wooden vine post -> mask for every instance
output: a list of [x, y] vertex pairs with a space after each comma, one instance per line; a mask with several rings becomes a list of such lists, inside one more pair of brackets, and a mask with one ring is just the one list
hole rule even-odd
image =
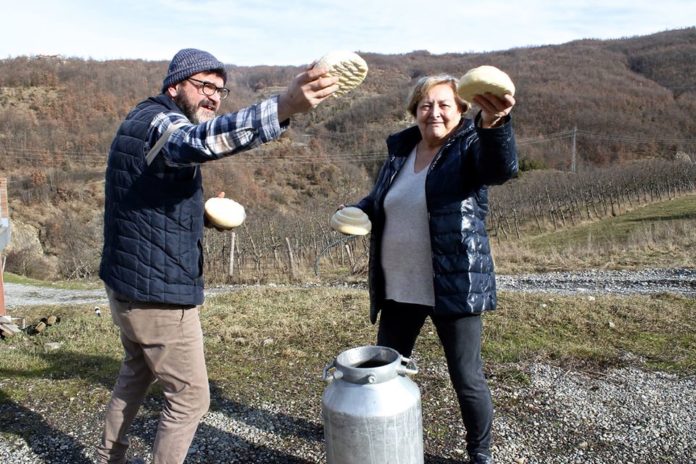
[[286, 241], [289, 264], [290, 276], [292, 280], [296, 280], [297, 276], [296, 275], [296, 268], [294, 260], [293, 251], [291, 245], [290, 240], [287, 236], [284, 241]]
[[231, 232], [231, 243], [230, 247], [229, 266], [228, 274], [230, 277], [233, 275], [234, 269], [235, 247], [236, 243], [236, 232]]

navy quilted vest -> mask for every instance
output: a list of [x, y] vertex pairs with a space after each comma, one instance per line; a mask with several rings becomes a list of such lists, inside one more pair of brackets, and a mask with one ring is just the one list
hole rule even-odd
[[135, 107], [120, 126], [110, 148], [105, 179], [104, 244], [99, 277], [117, 293], [133, 301], [185, 305], [198, 305], [203, 302], [202, 251], [201, 241], [203, 236], [203, 196], [201, 172], [197, 167], [173, 167], [165, 165], [160, 155], [148, 168], [145, 163], [147, 136], [151, 121], [160, 112], [181, 111], [166, 95], [158, 95], [142, 102]]

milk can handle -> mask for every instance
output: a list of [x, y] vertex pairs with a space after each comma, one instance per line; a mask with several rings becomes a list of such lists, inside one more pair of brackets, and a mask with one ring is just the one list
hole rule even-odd
[[[405, 365], [399, 365], [396, 370], [399, 375], [407, 374], [414, 375], [418, 373], [418, 368], [415, 363], [412, 359], [407, 357], [401, 356], [401, 363], [405, 363]], [[410, 369], [409, 366], [413, 366]]]
[[325, 366], [323, 370], [322, 380], [326, 382], [331, 382], [331, 381], [339, 379], [343, 377], [343, 373], [339, 370], [335, 370], [331, 373], [329, 373], [329, 370], [336, 367], [335, 363], [337, 358], [335, 358]]

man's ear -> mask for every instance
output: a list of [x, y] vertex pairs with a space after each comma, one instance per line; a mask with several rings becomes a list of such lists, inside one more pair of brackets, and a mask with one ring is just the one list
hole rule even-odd
[[175, 85], [171, 85], [173, 86], [169, 86], [166, 91], [167, 95], [171, 97], [171, 98], [175, 98], [177, 95], [177, 86]]

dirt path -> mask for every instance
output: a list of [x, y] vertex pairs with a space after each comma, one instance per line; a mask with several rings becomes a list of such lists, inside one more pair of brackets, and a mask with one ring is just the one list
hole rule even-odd
[[514, 275], [497, 275], [498, 288], [502, 290], [567, 294], [645, 294], [674, 293], [696, 298], [696, 269], [646, 269], [638, 271], [604, 271], [596, 270], [573, 272], [558, 272], [538, 274]]
[[107, 300], [105, 291], [102, 289], [88, 290], [73, 290], [34, 286], [22, 284], [9, 283], [5, 283], [5, 303], [7, 308], [11, 309], [23, 306], [46, 305], [95, 304], [105, 304]]

